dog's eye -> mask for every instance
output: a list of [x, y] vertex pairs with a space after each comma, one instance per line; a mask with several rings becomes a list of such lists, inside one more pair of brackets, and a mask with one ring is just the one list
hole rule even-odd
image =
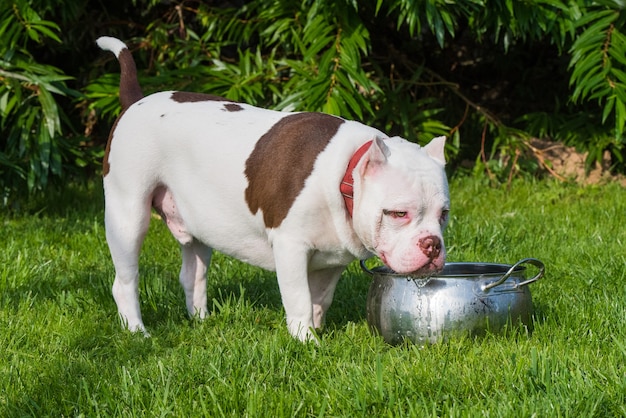
[[383, 210], [383, 213], [388, 216], [390, 216], [394, 218], [404, 218], [407, 216], [407, 212], [405, 211], [399, 211], [387, 210]]
[[444, 224], [448, 219], [449, 214], [449, 210], [447, 209], [443, 209], [440, 216], [440, 224]]

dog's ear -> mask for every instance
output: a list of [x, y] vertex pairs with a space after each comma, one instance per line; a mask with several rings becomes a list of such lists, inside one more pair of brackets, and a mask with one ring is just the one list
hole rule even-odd
[[359, 174], [364, 177], [366, 171], [385, 164], [387, 161], [387, 157], [390, 152], [387, 146], [384, 142], [384, 140], [378, 137], [375, 137], [369, 149], [365, 155], [364, 154], [363, 160], [360, 165]]
[[446, 164], [444, 151], [446, 139], [445, 135], [432, 139], [430, 143], [423, 147], [423, 148], [430, 157], [444, 165]]

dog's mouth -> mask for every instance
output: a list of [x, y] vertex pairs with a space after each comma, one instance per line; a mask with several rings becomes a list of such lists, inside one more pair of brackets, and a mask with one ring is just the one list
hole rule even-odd
[[440, 265], [430, 261], [426, 265], [419, 269], [415, 271], [407, 273], [403, 273], [410, 277], [415, 278], [424, 278], [429, 277], [440, 273], [443, 269], [444, 266], [442, 262]]
[[443, 270], [443, 265], [438, 265], [433, 262], [430, 262], [416, 270], [404, 271], [401, 270], [399, 271], [391, 269], [393, 273], [398, 274], [412, 278], [427, 278], [435, 275], [439, 273]]
[[425, 264], [417, 268], [400, 268], [400, 266], [392, 266], [389, 261], [387, 256], [384, 252], [377, 255], [381, 260], [393, 273], [405, 275], [416, 278], [420, 278], [432, 276], [439, 273], [443, 270], [445, 263], [445, 256], [438, 257], [434, 259], [428, 259]]

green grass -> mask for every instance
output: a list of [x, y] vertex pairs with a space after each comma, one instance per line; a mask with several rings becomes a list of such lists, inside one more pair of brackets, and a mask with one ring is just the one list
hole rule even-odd
[[154, 221], [142, 254], [142, 308], [152, 339], [122, 331], [110, 292], [113, 271], [103, 233], [101, 192], [98, 188], [73, 190], [51, 198], [48, 206], [21, 216], [2, 214], [0, 250], [0, 416], [251, 416], [283, 417], [300, 416], [412, 416], [601, 417], [626, 415], [626, 227], [626, 190], [614, 185], [582, 188], [546, 182], [515, 182], [509, 190], [490, 188], [475, 179], [457, 179], [451, 183], [452, 214], [446, 237], [450, 261], [514, 262], [525, 257], [537, 257], [547, 265], [546, 277], [530, 286], [536, 309], [533, 334], [518, 332], [475, 339], [465, 338], [422, 348], [408, 344], [393, 348], [369, 332], [365, 319], [365, 300], [370, 278], [353, 263], [340, 282], [320, 346], [298, 343], [288, 335], [274, 275], [217, 254], [208, 278], [211, 316], [203, 322], [188, 319], [178, 282], [179, 250], [163, 225]]

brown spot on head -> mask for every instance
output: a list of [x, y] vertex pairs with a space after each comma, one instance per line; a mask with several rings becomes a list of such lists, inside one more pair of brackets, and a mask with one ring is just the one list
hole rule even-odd
[[283, 221], [312, 171], [316, 158], [325, 148], [344, 120], [340, 118], [320, 113], [299, 113], [286, 116], [269, 129], [260, 139], [246, 162], [245, 173], [248, 180], [248, 186], [245, 192], [246, 201], [251, 212], [256, 215], [258, 209], [262, 210], [266, 228], [277, 228]]
[[228, 103], [224, 105], [224, 106], [226, 110], [232, 112], [239, 111], [243, 110], [243, 106], [242, 108], [239, 104], [233, 103]]
[[186, 92], [178, 91], [171, 94], [171, 99], [179, 103], [197, 102], [206, 101], [222, 101], [233, 102], [231, 101], [219, 96], [209, 94], [190, 92]]

